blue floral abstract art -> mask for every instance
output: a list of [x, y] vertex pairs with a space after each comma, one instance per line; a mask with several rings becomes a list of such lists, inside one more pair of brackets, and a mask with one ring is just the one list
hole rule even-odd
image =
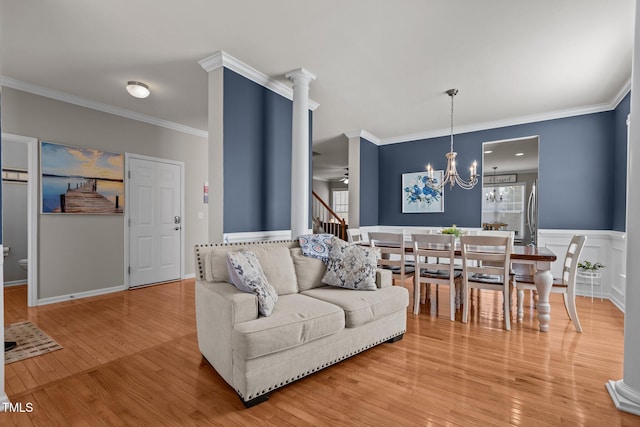
[[[408, 173], [402, 174], [402, 213], [425, 213], [444, 212], [444, 193], [443, 189], [435, 189], [429, 186], [427, 172]], [[443, 170], [436, 170], [433, 176], [435, 185], [439, 183], [443, 180]]]

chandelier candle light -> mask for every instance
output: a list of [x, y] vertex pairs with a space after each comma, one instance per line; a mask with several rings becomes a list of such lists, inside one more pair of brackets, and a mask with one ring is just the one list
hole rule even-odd
[[458, 93], [458, 89], [450, 89], [445, 92], [451, 97], [451, 122], [450, 145], [450, 152], [446, 153], [447, 161], [447, 168], [442, 183], [436, 183], [433, 177], [433, 169], [429, 163], [427, 166], [427, 173], [429, 186], [435, 189], [440, 189], [449, 183], [451, 190], [455, 184], [466, 190], [472, 189], [478, 183], [477, 172], [477, 163], [475, 160], [470, 168], [470, 177], [468, 181], [462, 179], [457, 172], [456, 165], [456, 158], [457, 154], [454, 150], [453, 135], [453, 122], [454, 100], [454, 96]]

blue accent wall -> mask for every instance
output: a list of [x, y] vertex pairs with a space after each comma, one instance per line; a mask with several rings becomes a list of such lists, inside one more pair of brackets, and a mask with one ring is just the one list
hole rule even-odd
[[361, 189], [360, 194], [360, 226], [374, 226], [379, 224], [378, 214], [379, 210], [379, 150], [376, 145], [365, 139], [360, 138], [360, 185]]
[[[612, 229], [614, 196], [611, 187], [613, 179], [614, 158], [615, 112], [604, 112], [454, 135], [455, 149], [458, 153], [457, 165], [462, 177], [468, 177], [468, 168], [475, 158], [479, 163], [477, 172], [482, 175], [482, 143], [492, 141], [539, 135], [539, 228], [556, 229]], [[480, 227], [482, 195], [480, 184], [471, 190], [463, 190], [458, 187], [445, 190], [445, 213], [417, 214], [401, 214], [401, 174], [422, 171], [429, 161], [435, 169], [446, 169], [445, 153], [449, 150], [449, 136], [402, 143], [379, 146], [379, 225], [444, 226], [454, 224], [464, 227]], [[367, 195], [373, 188], [362, 188]]]
[[612, 229], [616, 231], [626, 232], [626, 189], [627, 167], [627, 135], [628, 131], [626, 123], [627, 117], [630, 112], [630, 92], [619, 104], [614, 112], [614, 147], [613, 160], [614, 164], [613, 169], [613, 211], [613, 220]]
[[228, 69], [224, 69], [224, 233], [281, 230], [290, 230], [291, 200], [291, 151], [292, 129], [292, 101], [285, 98], [251, 81]]
[[[2, 190], [1, 179], [0, 181], [0, 243], [1, 245], [3, 241], [2, 238], [3, 221], [2, 220]], [[2, 130], [1, 121], [1, 89], [0, 91], [0, 165], [2, 165], [2, 139], [1, 135]]]

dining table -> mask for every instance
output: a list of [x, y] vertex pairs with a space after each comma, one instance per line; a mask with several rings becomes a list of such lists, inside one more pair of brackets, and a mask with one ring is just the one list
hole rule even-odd
[[[538, 313], [539, 330], [542, 332], [548, 332], [551, 316], [551, 309], [549, 301], [549, 297], [553, 282], [553, 277], [551, 271], [551, 264], [556, 261], [557, 257], [551, 250], [546, 247], [513, 245], [510, 257], [512, 264], [522, 264], [534, 266], [534, 281], [538, 294], [538, 299], [536, 306]], [[408, 241], [404, 248], [407, 253], [413, 252], [412, 242]], [[462, 254], [458, 243], [455, 253], [456, 258], [461, 258]], [[383, 242], [375, 242], [375, 246], [388, 245]], [[369, 242], [363, 241], [358, 244], [369, 246]], [[394, 246], [390, 242], [389, 246]]]

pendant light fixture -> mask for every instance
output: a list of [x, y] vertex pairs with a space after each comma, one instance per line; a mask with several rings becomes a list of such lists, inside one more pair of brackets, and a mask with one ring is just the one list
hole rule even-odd
[[486, 195], [486, 200], [490, 202], [501, 202], [503, 199], [503, 195], [501, 191], [498, 195], [496, 184], [496, 174], [497, 166], [493, 166], [493, 184], [494, 186], [493, 191], [488, 192]]
[[458, 94], [458, 89], [450, 89], [445, 92], [451, 97], [451, 121], [450, 144], [450, 151], [445, 155], [447, 159], [447, 168], [442, 182], [438, 183], [433, 176], [434, 171], [430, 164], [427, 165], [427, 173], [429, 186], [435, 189], [440, 189], [449, 183], [451, 190], [456, 184], [466, 190], [472, 189], [478, 183], [477, 172], [477, 163], [475, 160], [470, 168], [470, 177], [468, 181], [463, 180], [459, 175], [456, 168], [456, 158], [457, 154], [454, 150], [453, 118], [454, 106], [454, 96]]

